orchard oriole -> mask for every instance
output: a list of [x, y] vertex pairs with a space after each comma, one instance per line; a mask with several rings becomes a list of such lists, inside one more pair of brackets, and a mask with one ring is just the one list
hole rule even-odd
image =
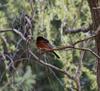
[[[49, 50], [54, 48], [53, 47], [48, 40], [42, 37], [43, 36], [38, 36], [36, 42], [36, 44], [37, 48], [45, 50]], [[61, 58], [53, 51], [52, 51], [57, 58]]]

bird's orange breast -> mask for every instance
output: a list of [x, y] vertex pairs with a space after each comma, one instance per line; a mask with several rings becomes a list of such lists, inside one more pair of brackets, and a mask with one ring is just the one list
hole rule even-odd
[[38, 48], [43, 49], [51, 49], [48, 44], [48, 43], [41, 42], [37, 42], [36, 44]]

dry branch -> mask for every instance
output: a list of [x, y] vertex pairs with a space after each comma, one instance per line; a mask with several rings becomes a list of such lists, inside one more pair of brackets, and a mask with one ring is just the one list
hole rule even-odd
[[76, 29], [67, 29], [63, 32], [66, 34], [70, 33], [73, 34], [82, 32], [85, 33], [89, 31], [90, 31], [90, 27], [86, 28], [82, 28]]
[[37, 63], [39, 63], [43, 65], [51, 68], [55, 70], [64, 74], [71, 79], [74, 80], [74, 77], [69, 74], [68, 72], [61, 69], [55, 66], [48, 63], [46, 63], [42, 60], [37, 57], [30, 49], [29, 52], [32, 56], [33, 56]]

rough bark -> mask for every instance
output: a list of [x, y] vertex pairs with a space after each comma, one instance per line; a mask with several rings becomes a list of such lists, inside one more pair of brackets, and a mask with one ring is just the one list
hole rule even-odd
[[[100, 29], [96, 29], [100, 26], [100, 0], [88, 0], [88, 4], [89, 4], [92, 18], [93, 22], [93, 26], [94, 30], [97, 34], [96, 39], [95, 37], [97, 51], [97, 52], [100, 57]], [[97, 81], [98, 87], [98, 91], [100, 91], [100, 60], [98, 57], [97, 62]]]

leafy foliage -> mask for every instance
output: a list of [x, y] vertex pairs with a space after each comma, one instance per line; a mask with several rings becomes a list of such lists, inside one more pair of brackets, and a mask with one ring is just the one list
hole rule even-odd
[[[84, 33], [70, 34], [64, 35], [64, 31], [71, 28], [75, 29], [83, 27], [83, 26], [88, 27], [91, 23], [91, 17], [89, 8], [86, 0], [35, 0], [1, 0], [0, 3], [0, 27], [3, 28], [12, 28], [12, 27], [17, 29], [21, 32], [25, 32], [24, 30], [25, 22], [25, 18], [23, 18], [27, 15], [31, 20], [32, 24], [32, 36], [33, 40], [30, 47], [35, 54], [40, 55], [36, 52], [37, 50], [35, 44], [36, 37], [40, 35], [46, 37], [53, 44], [58, 47], [60, 46], [64, 46], [70, 44], [72, 44], [77, 41], [83, 39], [89, 35], [90, 34]], [[66, 77], [62, 74], [53, 70], [35, 63], [35, 60], [30, 58], [31, 59], [26, 59], [22, 60], [21, 65], [17, 66], [17, 68], [15, 72], [13, 74], [13, 70], [10, 74], [8, 71], [9, 65], [8, 67], [9, 61], [7, 59], [2, 63], [0, 59], [0, 79], [1, 88], [0, 90], [5, 91], [57, 91], [71, 91], [71, 89], [77, 89], [75, 82]], [[45, 61], [62, 69], [66, 69], [70, 74], [74, 76], [77, 68], [81, 57], [81, 51], [77, 50], [61, 50], [63, 51], [58, 51], [56, 52], [60, 55], [60, 59], [58, 59], [51, 53], [49, 53], [45, 56], [39, 57]], [[85, 52], [83, 59], [82, 70], [82, 74], [80, 80], [82, 91], [96, 91], [97, 89], [95, 70], [95, 57], [90, 53]], [[20, 41], [20, 37], [13, 33], [9, 32], [5, 33], [4, 33], [0, 34], [0, 50], [1, 56], [5, 51], [5, 45], [2, 37], [6, 38], [7, 44], [7, 49], [10, 54], [9, 56], [14, 56], [11, 54], [16, 54], [18, 50], [20, 50], [18, 53], [21, 57], [18, 58], [28, 57], [28, 53], [24, 54], [23, 51], [27, 50], [27, 44], [23, 42], [21, 44]], [[95, 49], [94, 42], [95, 41], [87, 41], [77, 45], [77, 47], [87, 47], [92, 49], [93, 50]], [[18, 43], [21, 45], [20, 48], [16, 48]], [[5, 73], [3, 81], [1, 77]], [[2, 68], [2, 64], [4, 65]]]

